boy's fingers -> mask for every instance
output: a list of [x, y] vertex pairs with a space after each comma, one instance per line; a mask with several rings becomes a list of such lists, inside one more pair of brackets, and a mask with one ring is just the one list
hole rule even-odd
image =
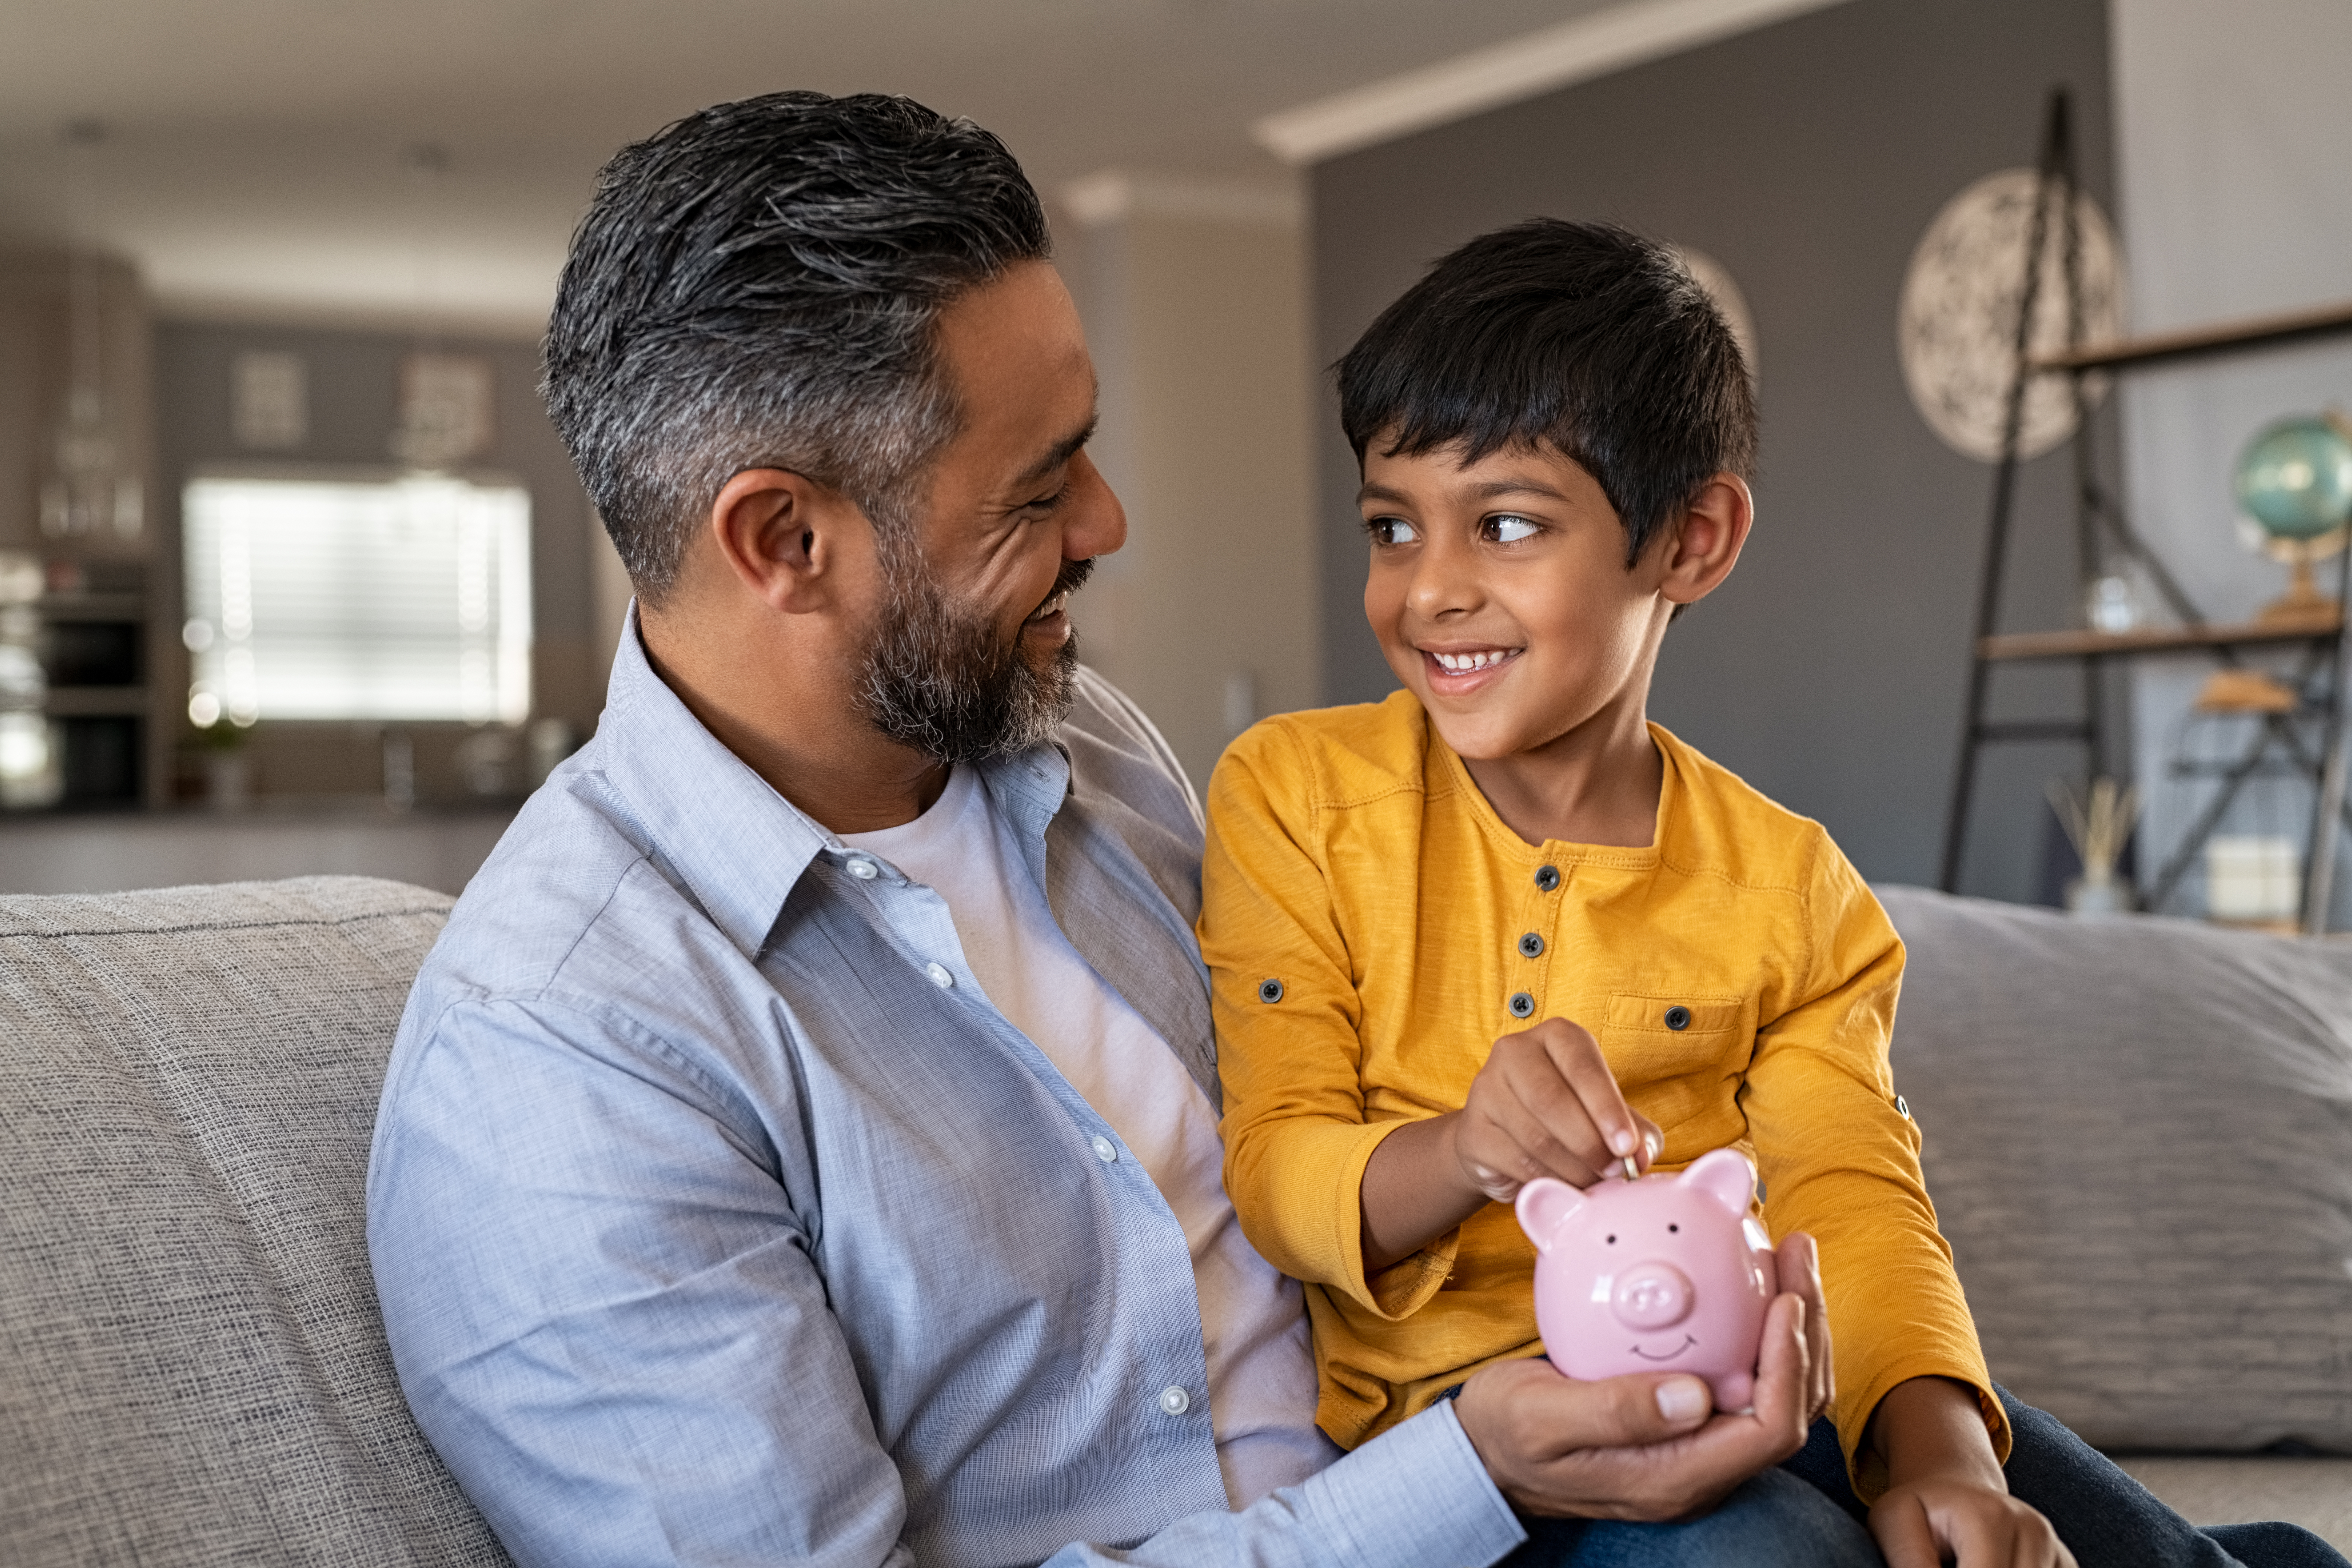
[[1520, 1184], [1547, 1174], [1583, 1188], [1597, 1179], [1597, 1172], [1550, 1134], [1538, 1116], [1515, 1095], [1507, 1095], [1489, 1110], [1491, 1130], [1509, 1147], [1506, 1159], [1508, 1173]]
[[1544, 1171], [1580, 1186], [1588, 1184], [1611, 1164], [1612, 1157], [1580, 1096], [1557, 1071], [1547, 1054], [1538, 1049], [1512, 1062], [1505, 1073], [1510, 1104], [1506, 1110], [1508, 1130]]
[[1585, 1115], [1604, 1142], [1607, 1159], [1638, 1156], [1643, 1149], [1643, 1130], [1626, 1103], [1596, 1041], [1588, 1030], [1565, 1020], [1549, 1020], [1538, 1031], [1547, 1055], [1576, 1096]]
[[1916, 1497], [1906, 1496], [1887, 1500], [1869, 1514], [1868, 1527], [1889, 1568], [1939, 1568], [1942, 1559], [1924, 1507]]
[[1664, 1145], [1663, 1131], [1655, 1122], [1638, 1112], [1633, 1112], [1634, 1120], [1641, 1133], [1643, 1148], [1637, 1158], [1640, 1169], [1646, 1173], [1661, 1156]]

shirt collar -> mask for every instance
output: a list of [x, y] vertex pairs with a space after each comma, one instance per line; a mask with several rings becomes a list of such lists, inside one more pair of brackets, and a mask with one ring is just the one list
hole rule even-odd
[[[814, 861], [846, 855], [847, 846], [778, 792], [706, 729], [653, 668], [643, 648], [633, 601], [616, 650], [597, 737], [604, 771], [630, 803], [653, 842], [716, 924], [746, 956], [757, 956], [791, 892]], [[1042, 835], [1070, 790], [1070, 761], [1058, 740], [979, 766], [980, 780], [1024, 837]]]

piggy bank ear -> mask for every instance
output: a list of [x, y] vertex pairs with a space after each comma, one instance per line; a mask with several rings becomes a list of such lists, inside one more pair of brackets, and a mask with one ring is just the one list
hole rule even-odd
[[1548, 1252], [1559, 1226], [1587, 1201], [1582, 1191], [1553, 1178], [1542, 1177], [1524, 1184], [1517, 1197], [1516, 1207], [1519, 1224], [1539, 1252]]
[[1746, 1157], [1736, 1150], [1720, 1149], [1702, 1156], [1683, 1172], [1680, 1180], [1708, 1194], [1737, 1217], [1747, 1215], [1755, 1187], [1755, 1171]]

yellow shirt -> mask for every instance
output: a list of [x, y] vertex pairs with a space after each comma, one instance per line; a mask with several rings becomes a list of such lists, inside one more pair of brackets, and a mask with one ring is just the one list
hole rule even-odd
[[[1774, 1236], [1802, 1228], [1817, 1237], [1836, 1359], [1836, 1421], [1851, 1466], [1867, 1415], [1896, 1383], [1935, 1373], [1974, 1384], [2000, 1454], [2009, 1436], [1918, 1164], [1919, 1133], [1895, 1097], [1887, 1055], [1905, 952], [1884, 911], [1822, 827], [1777, 805], [1654, 724], [1664, 775], [1650, 847], [1526, 843], [1503, 824], [1408, 692], [1379, 703], [1287, 715], [1257, 725], [1234, 743], [1212, 777], [1199, 938], [1211, 972], [1224, 1101], [1225, 1182], [1246, 1235], [1270, 1262], [1305, 1282], [1320, 1379], [1319, 1425], [1351, 1447], [1419, 1410], [1485, 1363], [1539, 1352], [1532, 1313], [1533, 1252], [1507, 1205], [1491, 1205], [1421, 1252], [1368, 1279], [1360, 1252], [1360, 1184], [1373, 1148], [1402, 1122], [1458, 1109], [1496, 1038], [1554, 1016], [1581, 1023], [1596, 1037], [1630, 1104], [1664, 1131], [1664, 1167], [1730, 1145], [1756, 1160]], [[1864, 1465], [1854, 1479], [1873, 1498], [1884, 1480]], [[1679, 1031], [1664, 1021], [1676, 1005], [1690, 1015]]]

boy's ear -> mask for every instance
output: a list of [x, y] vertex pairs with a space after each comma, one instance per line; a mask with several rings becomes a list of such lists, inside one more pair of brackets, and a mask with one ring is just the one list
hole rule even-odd
[[1659, 590], [1663, 597], [1678, 606], [1694, 603], [1716, 589], [1732, 571], [1752, 527], [1754, 510], [1753, 495], [1744, 479], [1727, 471], [1715, 474], [1700, 487], [1667, 534]]
[[802, 614], [824, 608], [835, 597], [846, 531], [864, 524], [863, 512], [840, 493], [803, 475], [781, 468], [753, 468], [734, 474], [715, 498], [707, 520], [706, 536], [730, 577], [781, 613]]

